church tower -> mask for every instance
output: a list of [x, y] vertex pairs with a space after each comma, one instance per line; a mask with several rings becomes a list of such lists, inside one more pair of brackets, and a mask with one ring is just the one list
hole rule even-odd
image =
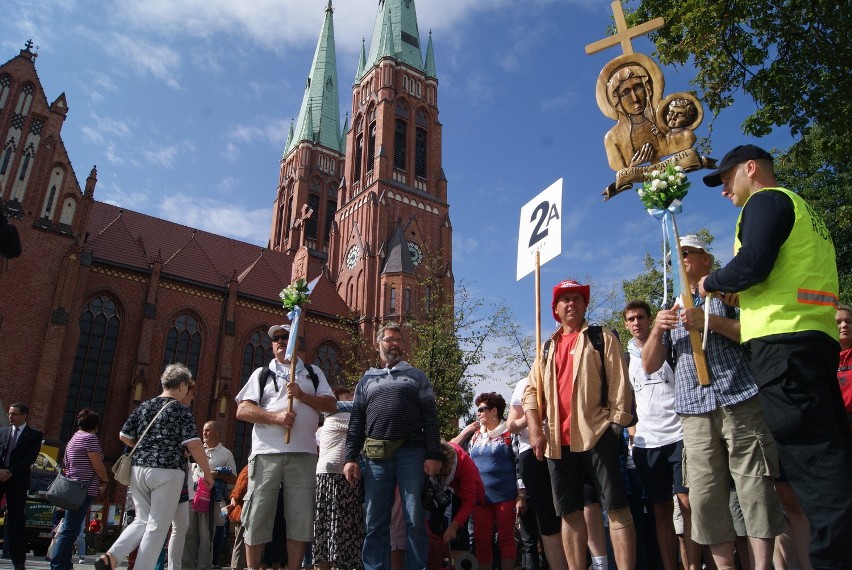
[[447, 182], [442, 169], [442, 126], [439, 120], [437, 81], [431, 35], [428, 41], [424, 63], [414, 0], [380, 0], [368, 52], [363, 44], [352, 90], [351, 126], [347, 134], [344, 172], [338, 195], [338, 207], [331, 230], [331, 243], [328, 253], [328, 270], [340, 296], [363, 320], [363, 331], [371, 333], [380, 322], [392, 319], [403, 322], [439, 300], [433, 297], [433, 286], [424, 283], [424, 278], [438, 279], [444, 302], [451, 302], [452, 289], [451, 228], [447, 198]]
[[306, 84], [301, 107], [295, 124], [291, 124], [280, 165], [279, 180], [276, 199], [274, 205], [270, 249], [295, 254], [294, 277], [305, 277], [310, 264], [311, 278], [328, 259], [330, 233], [338, 201], [338, 190], [342, 177], [346, 141], [340, 127], [339, 88], [337, 77], [332, 5], [330, 0], [325, 9], [325, 18]]

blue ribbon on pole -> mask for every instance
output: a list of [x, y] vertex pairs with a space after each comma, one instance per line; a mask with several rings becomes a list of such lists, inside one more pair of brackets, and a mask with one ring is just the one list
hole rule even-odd
[[285, 357], [288, 361], [292, 361], [298, 336], [298, 330], [300, 323], [302, 312], [301, 306], [297, 305], [287, 315], [288, 319], [291, 321], [289, 338], [285, 353]]
[[[682, 202], [679, 200], [675, 200], [665, 209], [647, 209], [648, 213], [656, 219], [661, 220], [663, 236], [663, 292], [664, 294], [662, 306], [666, 307], [668, 303], [667, 276], [666, 250], [668, 246], [668, 254], [673, 257], [676, 251], [679, 256], [679, 244], [676, 240], [676, 234], [674, 224], [674, 215], [682, 212]], [[675, 298], [681, 293], [679, 269], [673, 265], [680, 262], [678, 259], [672, 259], [672, 272], [673, 294]]]

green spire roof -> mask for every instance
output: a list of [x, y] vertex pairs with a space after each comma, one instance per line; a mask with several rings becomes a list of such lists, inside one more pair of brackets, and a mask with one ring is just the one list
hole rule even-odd
[[379, 62], [382, 57], [390, 56], [418, 70], [424, 69], [414, 0], [379, 0], [379, 10], [376, 17], [370, 48], [363, 71], [367, 71]]
[[356, 72], [355, 81], [358, 82], [363, 75], [366, 62], [365, 40], [362, 37], [362, 43], [360, 55], [358, 65]]
[[434, 54], [433, 50], [432, 35], [430, 30], [429, 37], [427, 47], [426, 57], [425, 72], [426, 77], [431, 78], [436, 78], [436, 71]]
[[309, 140], [342, 153], [340, 141], [339, 102], [333, 20], [333, 10], [330, 0], [325, 10], [325, 18], [317, 46], [294, 131], [296, 136], [289, 140], [284, 151], [285, 156], [303, 140]]

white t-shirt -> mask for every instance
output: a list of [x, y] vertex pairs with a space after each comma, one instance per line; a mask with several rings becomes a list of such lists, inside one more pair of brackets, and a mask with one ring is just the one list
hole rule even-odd
[[628, 341], [628, 351], [630, 356], [629, 369], [629, 377], [633, 387], [638, 421], [634, 438], [634, 446], [642, 448], [656, 448], [683, 440], [683, 434], [680, 418], [675, 412], [675, 376], [667, 360], [659, 370], [650, 375], [646, 374], [641, 365], [641, 349], [635, 344], [635, 338]]
[[[317, 455], [316, 432], [319, 421], [319, 412], [311, 406], [294, 398], [293, 403], [293, 412], [297, 415], [290, 432], [290, 444], [285, 443], [285, 431], [283, 426], [276, 424], [255, 424], [252, 433], [252, 450], [249, 460], [258, 454], [266, 454], [288, 452], [293, 453], [302, 452]], [[261, 395], [258, 378], [260, 369], [255, 370], [236, 397], [237, 404], [243, 401], [253, 401], [266, 411], [274, 412], [287, 410], [289, 389], [288, 388], [290, 365], [280, 363], [273, 359], [268, 368], [275, 373], [279, 390], [276, 393], [274, 380], [269, 376]], [[314, 386], [301, 359], [296, 360], [296, 381], [303, 391], [309, 394], [314, 394]], [[321, 369], [316, 366], [312, 367], [319, 380], [315, 395], [335, 397]]]
[[[524, 377], [516, 386], [511, 397], [510, 406], [522, 406], [522, 400], [525, 389], [529, 382], [529, 377]], [[523, 453], [528, 449], [530, 449], [529, 434], [528, 429], [524, 428], [521, 432], [518, 433], [519, 441], [519, 453]]]

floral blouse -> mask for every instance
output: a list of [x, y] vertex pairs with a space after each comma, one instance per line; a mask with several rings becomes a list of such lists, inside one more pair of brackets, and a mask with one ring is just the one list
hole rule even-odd
[[171, 398], [158, 396], [139, 405], [131, 414], [121, 429], [121, 435], [138, 440], [150, 422], [165, 404], [174, 401], [157, 419], [145, 436], [132, 456], [132, 465], [142, 467], [185, 470], [187, 462], [184, 453], [184, 446], [191, 441], [199, 438], [193, 415], [189, 408]]

